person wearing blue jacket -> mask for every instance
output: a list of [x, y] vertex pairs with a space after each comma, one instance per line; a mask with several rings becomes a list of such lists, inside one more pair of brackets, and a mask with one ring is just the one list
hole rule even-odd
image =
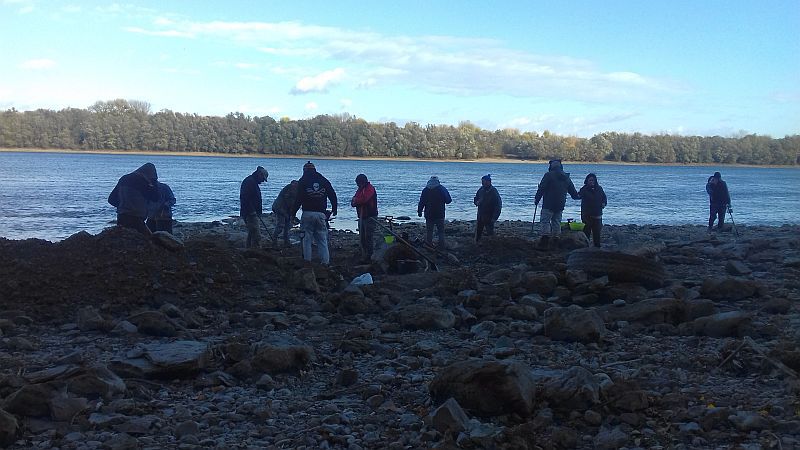
[[437, 230], [438, 240], [438, 247], [441, 249], [446, 249], [444, 232], [445, 212], [445, 205], [451, 203], [452, 199], [448, 191], [440, 182], [438, 176], [432, 176], [427, 183], [421, 194], [418, 206], [418, 216], [422, 217], [424, 212], [426, 223], [426, 244], [432, 246], [433, 232], [435, 226]]
[[500, 195], [496, 188], [492, 185], [491, 174], [486, 174], [481, 179], [482, 186], [477, 192], [473, 201], [474, 205], [478, 207], [477, 213], [475, 241], [477, 242], [481, 239], [484, 229], [486, 229], [486, 235], [490, 236], [494, 234], [494, 230], [495, 224], [501, 214], [502, 206], [502, 200]]
[[710, 207], [708, 223], [708, 231], [711, 232], [715, 221], [718, 218], [717, 230], [722, 230], [724, 226], [726, 209], [730, 208], [731, 199], [726, 182], [722, 180], [720, 172], [715, 172], [708, 180], [706, 186], [706, 191], [709, 196]]
[[268, 180], [268, 172], [263, 166], [258, 166], [254, 172], [243, 180], [240, 187], [240, 215], [245, 222], [248, 231], [246, 243], [246, 248], [259, 248], [261, 239], [259, 225], [260, 217], [262, 214], [262, 196], [259, 184]]
[[154, 202], [159, 200], [158, 179], [155, 166], [151, 163], [146, 163], [134, 171], [121, 177], [108, 197], [108, 203], [117, 208], [117, 226], [134, 229], [145, 235], [150, 235], [151, 232], [145, 224], [145, 220], [148, 214], [148, 202]]
[[548, 171], [543, 177], [538, 187], [535, 197], [535, 203], [537, 206], [542, 199], [543, 201], [540, 222], [543, 224], [542, 229], [542, 243], [544, 244], [549, 240], [550, 236], [557, 237], [560, 235], [560, 224], [563, 211], [565, 207], [567, 192], [575, 200], [581, 199], [580, 198], [568, 173], [564, 172], [560, 159], [556, 159], [549, 161]]
[[171, 234], [173, 233], [173, 225], [172, 208], [176, 203], [176, 199], [173, 192], [169, 186], [165, 183], [158, 182], [159, 198], [158, 202], [150, 202], [148, 206], [148, 215], [146, 223], [147, 227], [153, 232], [160, 231], [165, 231]]

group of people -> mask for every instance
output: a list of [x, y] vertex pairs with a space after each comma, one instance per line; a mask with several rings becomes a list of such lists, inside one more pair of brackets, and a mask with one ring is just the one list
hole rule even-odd
[[[313, 246], [317, 247], [322, 264], [330, 264], [328, 241], [329, 221], [338, 214], [338, 201], [336, 192], [328, 179], [318, 172], [312, 161], [304, 163], [302, 176], [283, 187], [272, 204], [275, 221], [274, 231], [271, 236], [273, 246], [277, 246], [280, 237], [284, 246], [289, 246], [289, 231], [298, 212], [301, 208], [300, 228], [303, 233], [302, 246], [304, 260], [311, 261]], [[577, 191], [559, 159], [548, 161], [548, 170], [539, 183], [534, 199], [535, 206], [534, 219], [541, 201], [542, 206], [540, 218], [542, 236], [540, 241], [545, 245], [560, 235], [562, 214], [566, 204], [566, 195], [581, 202], [581, 218], [585, 235], [597, 247], [601, 246], [602, 215], [608, 199], [594, 172], [585, 177], [583, 186]], [[108, 202], [117, 208], [117, 224], [148, 234], [158, 231], [172, 232], [172, 208], [177, 201], [168, 184], [159, 182], [155, 165], [147, 163], [130, 173], [122, 176], [108, 198]], [[446, 249], [444, 226], [446, 205], [452, 203], [452, 197], [437, 176], [431, 176], [420, 195], [417, 209], [418, 217], [425, 217], [426, 229], [425, 245], [441, 249]], [[356, 191], [349, 203], [356, 209], [362, 256], [365, 262], [371, 259], [374, 247], [374, 235], [378, 219], [377, 192], [364, 173], [355, 177]], [[260, 224], [266, 226], [262, 221], [262, 195], [259, 185], [268, 180], [269, 174], [265, 167], [260, 166], [242, 181], [240, 189], [240, 214], [247, 227], [246, 247], [257, 248], [261, 246]], [[477, 208], [475, 241], [479, 242], [484, 235], [492, 235], [502, 210], [502, 198], [492, 183], [491, 173], [481, 177], [481, 184], [472, 201]], [[709, 232], [717, 219], [719, 230], [724, 226], [724, 214], [731, 211], [729, 190], [718, 171], [707, 180], [706, 190], [710, 199]], [[434, 231], [437, 236], [437, 244], [433, 243]]]

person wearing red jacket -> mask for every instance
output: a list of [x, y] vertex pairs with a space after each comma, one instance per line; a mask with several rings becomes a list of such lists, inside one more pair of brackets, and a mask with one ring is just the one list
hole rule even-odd
[[358, 227], [362, 256], [365, 262], [371, 261], [374, 245], [373, 237], [376, 225], [375, 221], [378, 214], [377, 201], [377, 195], [375, 189], [368, 180], [365, 174], [359, 174], [355, 180], [357, 186], [357, 190], [351, 201], [351, 206], [356, 208], [358, 219]]

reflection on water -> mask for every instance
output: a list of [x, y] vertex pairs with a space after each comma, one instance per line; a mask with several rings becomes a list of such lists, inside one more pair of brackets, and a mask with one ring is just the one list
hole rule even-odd
[[[238, 193], [241, 180], [259, 165], [267, 167], [270, 173], [269, 181], [262, 185], [265, 211], [269, 211], [273, 199], [285, 184], [301, 175], [304, 159], [236, 158], [184, 156], [103, 155], [44, 153], [0, 153], [0, 236], [16, 239], [33, 237], [52, 240], [62, 239], [82, 230], [97, 233], [115, 219], [115, 210], [105, 201], [119, 177], [150, 161], [157, 166], [160, 180], [170, 184], [177, 198], [174, 217], [180, 221], [210, 221], [238, 215]], [[564, 163], [578, 190], [588, 172], [595, 172], [610, 200], [603, 219], [607, 224], [705, 224], [709, 202], [704, 189], [706, 178], [719, 169], [730, 188], [736, 223], [777, 225], [800, 222], [800, 197], [789, 193], [800, 184], [800, 168], [782, 168], [648, 166]], [[533, 198], [539, 181], [546, 170], [546, 164], [464, 163], [339, 160], [314, 160], [319, 171], [331, 181], [340, 199], [339, 216], [335, 222], [337, 228], [355, 229], [355, 213], [348, 203], [355, 191], [355, 175], [365, 173], [378, 191], [380, 215], [407, 215], [417, 220], [416, 209], [420, 192], [431, 175], [437, 175], [451, 193], [454, 202], [447, 209], [448, 220], [472, 220], [476, 216], [472, 198], [480, 185], [480, 176], [490, 173], [503, 199], [503, 220], [531, 220], [533, 213]], [[579, 202], [568, 199], [564, 217], [579, 219]]]

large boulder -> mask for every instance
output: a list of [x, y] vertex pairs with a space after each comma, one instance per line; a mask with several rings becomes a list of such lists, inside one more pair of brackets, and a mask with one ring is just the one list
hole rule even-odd
[[610, 281], [619, 282], [634, 282], [650, 288], [658, 288], [664, 285], [666, 274], [663, 265], [652, 259], [641, 256], [592, 248], [573, 250], [567, 258], [567, 268], [571, 270], [582, 270], [590, 275], [599, 276], [607, 275]]
[[653, 325], [667, 323], [677, 325], [687, 320], [687, 306], [684, 300], [672, 298], [652, 298], [635, 303], [622, 306], [608, 306], [603, 308], [603, 315], [608, 323], [613, 323], [618, 321], [637, 322], [647, 325]]
[[23, 416], [36, 417], [48, 417], [50, 414], [50, 399], [55, 395], [56, 390], [48, 384], [34, 384], [30, 385], [25, 385], [5, 398], [2, 405], [2, 409], [11, 413]]
[[552, 339], [571, 342], [598, 342], [601, 338], [605, 331], [605, 325], [602, 319], [596, 312], [584, 309], [576, 305], [572, 305], [568, 307], [556, 307], [546, 310], [544, 316], [544, 334]]
[[730, 300], [734, 301], [752, 297], [758, 292], [759, 284], [755, 281], [737, 277], [717, 277], [704, 280], [701, 290], [702, 296], [715, 300]]
[[600, 385], [591, 372], [581, 366], [575, 366], [565, 371], [543, 376], [540, 381], [542, 387], [537, 393], [538, 400], [547, 401], [551, 408], [566, 410], [577, 410], [581, 411], [592, 407], [600, 402]]
[[521, 286], [531, 293], [547, 295], [551, 294], [558, 284], [558, 278], [553, 272], [527, 272], [522, 275]]
[[431, 396], [436, 404], [442, 403], [452, 397], [464, 408], [478, 416], [489, 417], [514, 413], [523, 416], [529, 416], [533, 411], [536, 382], [529, 367], [517, 362], [489, 360], [468, 360], [455, 363], [442, 369], [430, 383], [429, 388]]
[[415, 330], [436, 330], [452, 328], [456, 322], [456, 316], [448, 309], [446, 309], [432, 302], [426, 302], [403, 307], [388, 315], [404, 328]]
[[15, 441], [19, 426], [15, 417], [4, 410], [0, 409], [0, 446], [10, 446]]
[[724, 337], [735, 337], [740, 335], [743, 328], [751, 322], [752, 314], [745, 311], [730, 311], [697, 318], [692, 323], [693, 329], [696, 334], [719, 338]]
[[289, 372], [295, 372], [307, 368], [315, 358], [315, 354], [312, 347], [299, 342], [293, 339], [276, 339], [278, 340], [265, 341], [258, 344], [251, 362], [253, 369], [270, 374], [275, 374]]

